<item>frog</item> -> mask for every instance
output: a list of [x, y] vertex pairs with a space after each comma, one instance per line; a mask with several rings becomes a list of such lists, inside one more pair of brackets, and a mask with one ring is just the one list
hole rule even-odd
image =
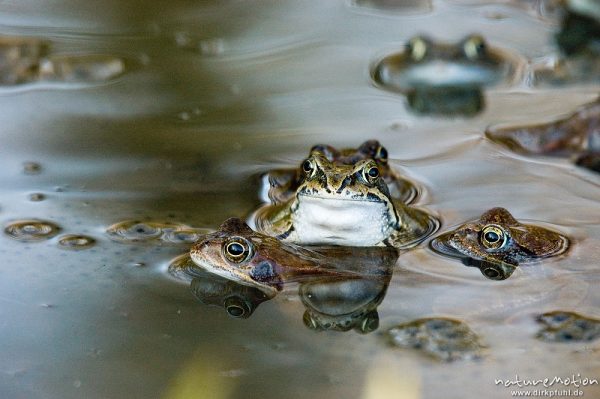
[[520, 154], [529, 155], [541, 155], [572, 158], [575, 164], [596, 172], [600, 171], [598, 164], [600, 157], [600, 98], [581, 106], [573, 112], [561, 118], [545, 123], [517, 126], [491, 126], [486, 129], [487, 138]]
[[[364, 159], [372, 159], [376, 162], [382, 176], [392, 196], [408, 204], [412, 203], [418, 195], [419, 190], [413, 182], [402, 176], [388, 164], [388, 150], [377, 140], [372, 139], [364, 142], [356, 148], [348, 148], [338, 149], [330, 145], [322, 144], [316, 144], [310, 150], [309, 154], [318, 151], [325, 155], [330, 162], [339, 164], [350, 165]], [[261, 199], [265, 202], [278, 203], [286, 202], [293, 197], [304, 176], [300, 165], [294, 168], [282, 168], [272, 170], [262, 175]]]
[[471, 34], [456, 43], [437, 43], [431, 38], [421, 35], [413, 37], [406, 43], [404, 51], [390, 55], [377, 62], [372, 71], [372, 78], [379, 87], [406, 94], [410, 109], [418, 113], [427, 114], [461, 114], [467, 116], [476, 114], [484, 108], [483, 88], [495, 84], [511, 75], [514, 69], [513, 63], [497, 49], [491, 49], [483, 37], [477, 34]]
[[[238, 218], [229, 218], [215, 232], [207, 234], [195, 243], [190, 250], [190, 257], [193, 263], [202, 269], [239, 284], [258, 289], [271, 299], [283, 290], [285, 284], [315, 278], [344, 279], [377, 277], [382, 274], [377, 270], [360, 272], [346, 268], [335, 268], [331, 266], [339, 256], [340, 249], [336, 249], [328, 256], [310, 248], [304, 248], [252, 230], [245, 222]], [[355, 260], [351, 255], [348, 259]]]
[[560, 233], [543, 227], [518, 222], [505, 208], [497, 207], [484, 212], [476, 221], [468, 222], [449, 232], [444, 233], [430, 241], [430, 247], [437, 253], [461, 259], [474, 259], [478, 265], [502, 265], [516, 267], [522, 264], [530, 263], [540, 259], [559, 255], [565, 253], [569, 246], [569, 239]]
[[332, 163], [321, 151], [314, 151], [302, 164], [303, 176], [293, 198], [281, 204], [268, 204], [258, 209], [250, 218], [257, 231], [276, 237], [284, 241], [302, 245], [382, 246], [390, 246], [400, 249], [412, 248], [422, 242], [439, 227], [439, 219], [419, 208], [410, 206], [392, 198], [376, 162], [371, 159], [362, 159], [350, 165]]

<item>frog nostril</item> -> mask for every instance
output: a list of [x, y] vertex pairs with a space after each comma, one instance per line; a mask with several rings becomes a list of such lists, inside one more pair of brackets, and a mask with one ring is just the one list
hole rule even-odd
[[341, 193], [343, 189], [351, 183], [351, 179], [350, 177], [346, 177], [341, 183], [337, 191], [335, 191], [339, 194]]

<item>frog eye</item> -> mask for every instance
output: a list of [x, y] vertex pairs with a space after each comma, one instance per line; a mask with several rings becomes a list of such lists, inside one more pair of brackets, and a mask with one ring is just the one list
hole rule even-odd
[[233, 237], [224, 242], [223, 247], [223, 252], [226, 258], [230, 261], [236, 263], [240, 263], [250, 258], [253, 252], [252, 249], [252, 244], [247, 240], [241, 237]]
[[309, 158], [305, 160], [302, 164], [302, 169], [305, 174], [305, 175], [309, 177], [313, 175], [316, 169], [315, 165], [313, 160]]
[[365, 181], [372, 184], [376, 182], [380, 175], [380, 173], [378, 167], [373, 163], [368, 163], [363, 169], [362, 171], [363, 177]]
[[420, 37], [415, 37], [410, 40], [407, 45], [407, 52], [410, 56], [412, 60], [417, 61], [422, 60], [425, 56], [427, 52], [428, 46], [427, 42], [424, 38]]
[[464, 41], [463, 48], [464, 53], [468, 58], [473, 60], [478, 59], [484, 56], [487, 50], [487, 46], [484, 40], [481, 36], [473, 35], [475, 36], [471, 36]]
[[379, 146], [375, 155], [375, 159], [384, 162], [386, 162], [388, 158], [388, 153], [385, 147], [381, 146]]
[[507, 236], [505, 232], [499, 227], [494, 225], [490, 225], [483, 228], [481, 235], [481, 241], [484, 246], [489, 249], [498, 249], [502, 247], [506, 244], [507, 240]]

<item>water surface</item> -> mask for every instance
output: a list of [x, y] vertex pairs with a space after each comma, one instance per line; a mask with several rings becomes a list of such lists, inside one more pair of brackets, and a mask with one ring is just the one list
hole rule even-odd
[[[110, 0], [92, 4], [64, 0], [45, 5], [30, 1], [6, 1], [0, 8], [1, 34], [42, 37], [52, 41], [57, 52], [73, 54], [109, 54], [134, 60], [139, 66], [106, 83], [68, 85], [36, 83], [0, 88], [0, 220], [4, 226], [17, 220], [40, 219], [60, 226], [60, 235], [28, 243], [1, 234], [0, 307], [0, 396], [8, 398], [128, 398], [132, 397], [199, 398], [403, 397], [422, 398], [510, 397], [509, 389], [494, 385], [494, 379], [537, 378], [577, 375], [600, 379], [599, 342], [564, 344], [537, 341], [535, 315], [562, 308], [598, 318], [600, 301], [598, 262], [600, 255], [600, 176], [559, 159], [520, 157], [488, 141], [482, 133], [490, 124], [550, 120], [594, 99], [599, 87], [588, 84], [539, 89], [531, 87], [524, 69], [513, 83], [486, 89], [486, 109], [474, 118], [418, 117], [408, 112], [404, 96], [381, 90], [370, 81], [371, 63], [403, 45], [409, 37], [422, 32], [451, 41], [479, 31], [492, 44], [512, 51], [527, 60], [556, 52], [551, 34], [557, 25], [521, 5], [435, 1], [416, 12], [386, 12], [368, 7], [386, 2], [314, 1], [179, 1], [166, 4]], [[567, 256], [518, 269], [507, 281], [486, 280], [478, 270], [432, 253], [425, 244], [400, 256], [385, 297], [378, 309], [380, 328], [372, 333], [312, 331], [301, 322], [304, 309], [295, 286], [262, 305], [246, 320], [231, 318], [223, 309], [198, 304], [187, 285], [165, 273], [170, 260], [188, 250], [186, 244], [117, 242], [104, 232], [109, 226], [122, 221], [173, 223], [212, 230], [229, 216], [246, 217], [258, 204], [256, 172], [301, 161], [313, 144], [322, 142], [342, 147], [357, 145], [372, 137], [386, 145], [392, 163], [426, 188], [418, 203], [441, 216], [443, 229], [474, 218], [493, 206], [507, 207], [516, 218], [546, 223], [570, 236], [574, 243]], [[440, 364], [416, 351], [390, 348], [380, 332], [398, 324], [425, 317], [447, 317], [465, 322], [487, 345], [485, 358]], [[58, 242], [66, 234], [90, 236], [96, 242], [86, 250], [65, 250]], [[586, 398], [600, 395], [597, 386], [584, 389]], [[26, 162], [38, 162], [40, 169], [30, 174]]]

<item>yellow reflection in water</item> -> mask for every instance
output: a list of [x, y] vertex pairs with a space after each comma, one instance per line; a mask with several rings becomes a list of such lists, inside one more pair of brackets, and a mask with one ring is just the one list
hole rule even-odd
[[222, 368], [216, 358], [202, 354], [197, 354], [190, 362], [186, 364], [172, 380], [163, 397], [165, 399], [224, 399], [232, 396], [236, 384], [234, 378], [228, 378], [218, 371]]
[[367, 374], [362, 399], [418, 399], [422, 397], [421, 380], [418, 365], [409, 360], [388, 354], [384, 354], [375, 358], [372, 366]]

